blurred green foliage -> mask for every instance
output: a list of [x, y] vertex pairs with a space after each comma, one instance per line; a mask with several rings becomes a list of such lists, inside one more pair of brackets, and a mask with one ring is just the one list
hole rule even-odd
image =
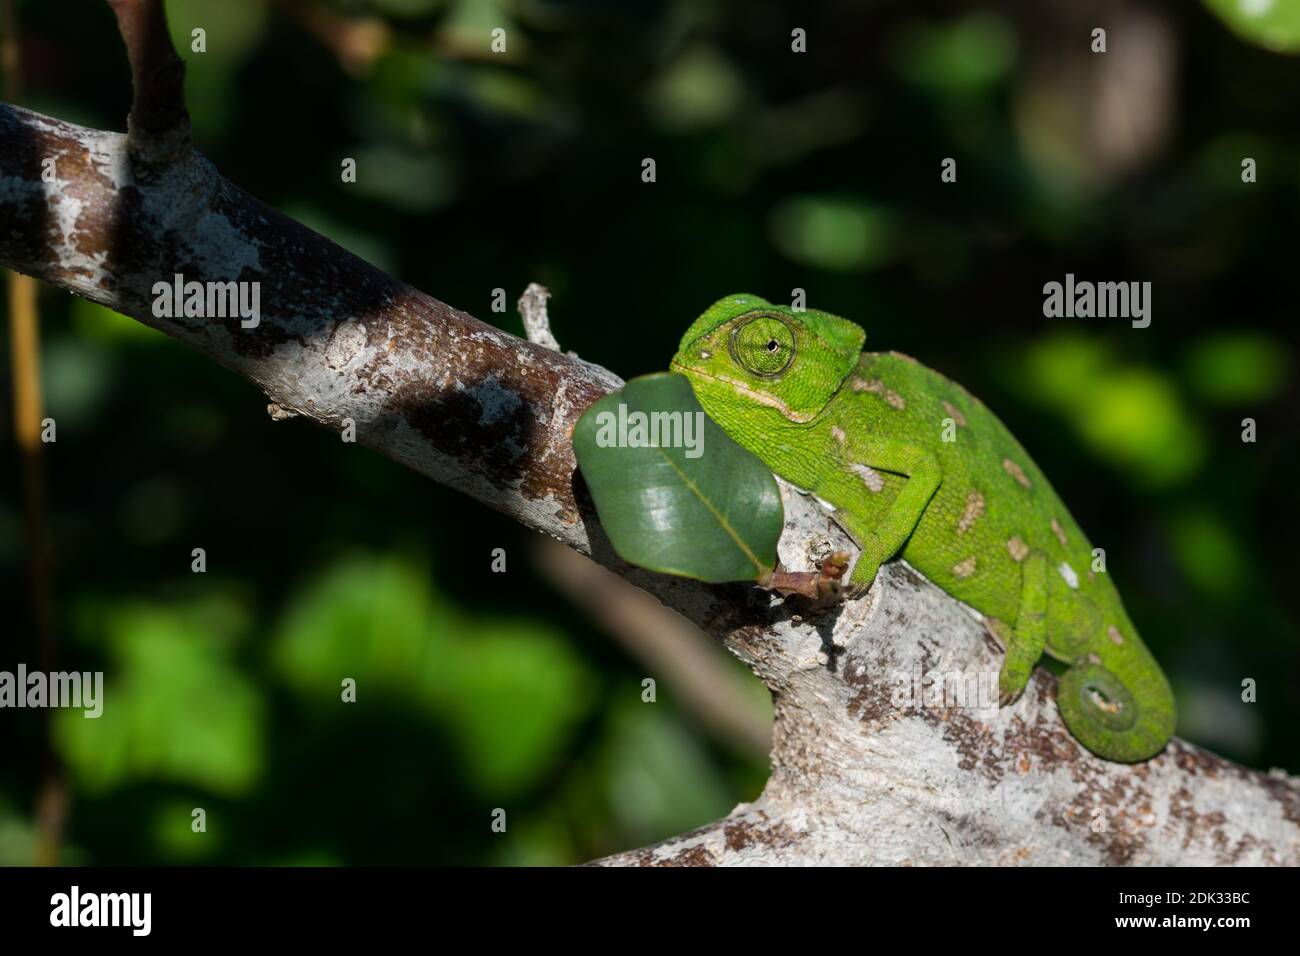
[[1300, 5], [1288, 0], [1205, 0], [1206, 5], [1215, 12], [1240, 35], [1269, 49], [1280, 51], [1300, 51]]
[[[1300, 770], [1300, 591], [1295, 586], [1300, 456], [1293, 270], [1300, 211], [1300, 136], [1286, 91], [1297, 86], [1296, 10], [1291, 0], [1155, 2], [1140, 22], [1116, 11], [1105, 56], [1088, 52], [1090, 24], [1053, 7], [716, 0], [305, 0], [305, 7], [343, 20], [302, 19], [272, 0], [169, 0], [171, 27], [184, 55], [197, 144], [233, 182], [438, 298], [518, 333], [519, 319], [490, 312], [492, 289], [546, 283], [561, 344], [628, 377], [663, 369], [687, 323], [724, 293], [747, 291], [785, 302], [793, 289], [867, 327], [869, 348], [909, 352], [979, 394], [1025, 443], [1107, 558], [1132, 615], [1176, 686], [1182, 735], [1254, 766]], [[42, 291], [46, 404], [60, 431], [47, 453], [64, 666], [105, 670], [110, 704], [99, 721], [61, 712], [53, 730], [73, 788], [65, 860], [94, 863], [572, 863], [664, 837], [715, 818], [760, 791], [767, 767], [694, 721], [663, 674], [651, 675], [546, 583], [520, 527], [375, 455], [298, 422], [271, 423], [257, 389], [155, 332], [50, 288]], [[20, 1], [27, 106], [73, 122], [122, 130], [130, 101], [129, 75], [106, 4], [81, 0]], [[30, 711], [0, 716], [0, 863], [31, 860], [42, 729]], [[10, 618], [1, 668], [37, 659], [27, 592], [18, 463], [7, 435], [0, 464], [0, 582]], [[1154, 283], [1153, 325], [1139, 331], [1120, 321], [1043, 319], [1041, 287], [1064, 276]], [[641, 702], [643, 677], [659, 678], [658, 703]], [[942, 158], [958, 160], [957, 183], [939, 182]], [[489, 31], [506, 29], [507, 53], [491, 54]], [[358, 160], [358, 182], [339, 181], [343, 158]], [[192, 548], [206, 548], [208, 572], [190, 572]], [[489, 572], [495, 547], [507, 549], [508, 573]], [[808, 53], [790, 52], [792, 29], [806, 30]], [[657, 160], [657, 183], [640, 182], [643, 158]], [[1241, 181], [1242, 158], [1257, 160], [1258, 182]], [[490, 832], [496, 807], [508, 811], [507, 834]], [[1240, 702], [1244, 679], [1258, 681], [1257, 703]], [[207, 833], [191, 832], [193, 808], [207, 811]], [[190, 52], [190, 31], [202, 27], [207, 52]], [[1240, 440], [1245, 417], [1257, 421], [1258, 442]], [[355, 704], [340, 698], [347, 677], [358, 681]], [[1125, 49], [1140, 36], [1136, 73]]]
[[102, 667], [107, 676], [102, 700], [111, 701], [95, 719], [75, 710], [57, 710], [56, 736], [61, 753], [78, 782], [90, 793], [108, 792], [133, 782], [156, 780], [185, 783], [223, 795], [245, 795], [261, 773], [264, 716], [261, 698], [247, 676], [231, 661], [232, 635], [242, 625], [240, 609], [229, 602], [209, 601], [196, 606], [178, 608], [158, 604], [88, 603], [79, 609], [87, 642], [105, 652]]
[[898, 73], [914, 86], [939, 98], [958, 102], [996, 91], [997, 85], [1004, 81], [1015, 60], [1017, 49], [1015, 33], [1003, 15], [991, 12], [976, 12], [945, 22], [915, 22], [905, 27], [891, 52], [891, 59]]
[[380, 694], [424, 716], [434, 727], [445, 727], [456, 752], [455, 778], [485, 797], [514, 798], [561, 757], [581, 718], [592, 706], [592, 675], [559, 633], [526, 619], [471, 618], [434, 593], [428, 572], [418, 561], [396, 557], [381, 561], [356, 557], [321, 574], [306, 593], [292, 599], [273, 643], [275, 671], [304, 704], [339, 693], [339, 674], [353, 678], [369, 694]]

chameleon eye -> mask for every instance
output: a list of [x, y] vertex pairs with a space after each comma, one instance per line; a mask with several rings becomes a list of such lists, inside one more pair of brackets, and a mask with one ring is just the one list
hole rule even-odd
[[774, 377], [785, 371], [793, 360], [795, 353], [795, 341], [793, 332], [788, 324], [780, 318], [769, 314], [759, 314], [738, 326], [731, 335], [730, 348], [733, 359], [751, 374], [760, 377]]

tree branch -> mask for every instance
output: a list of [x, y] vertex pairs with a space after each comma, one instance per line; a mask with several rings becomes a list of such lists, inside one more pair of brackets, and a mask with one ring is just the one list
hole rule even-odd
[[[747, 586], [711, 587], [631, 569], [612, 553], [576, 474], [569, 433], [581, 411], [621, 382], [604, 369], [503, 333], [394, 279], [230, 185], [199, 155], [189, 150], [139, 176], [139, 157], [122, 135], [85, 129], [6, 105], [0, 108], [0, 262], [93, 300], [184, 341], [259, 385], [282, 415], [299, 414], [336, 429], [353, 420], [360, 442], [598, 560], [687, 616], [744, 660], [774, 693], [776, 707], [771, 778], [762, 796], [709, 828], [602, 863], [1300, 863], [1300, 783], [1286, 775], [1252, 772], [1178, 740], [1148, 763], [1128, 767], [1098, 760], [1073, 742], [1055, 710], [1051, 676], [1040, 670], [1015, 707], [984, 712], [951, 699], [908, 701], [908, 689], [935, 672], [961, 684], [995, 686], [1000, 652], [973, 613], [899, 563], [886, 567], [868, 597], [803, 621], [778, 600]], [[156, 317], [152, 287], [178, 274], [187, 280], [260, 282], [262, 310], [256, 328], [242, 328], [239, 318]], [[855, 549], [813, 502], [783, 486], [788, 521], [780, 552], [787, 567], [811, 569], [828, 551]], [[138, 89], [133, 131], [162, 129], [144, 117], [163, 116]], [[160, 74], [132, 51], [138, 84]], [[42, 159], [56, 159], [56, 181], [42, 181]]]

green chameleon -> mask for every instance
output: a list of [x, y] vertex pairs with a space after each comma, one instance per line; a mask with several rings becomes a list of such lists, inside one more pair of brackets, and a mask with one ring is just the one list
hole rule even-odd
[[871, 585], [882, 563], [897, 554], [945, 591], [982, 613], [1007, 649], [998, 683], [1003, 706], [1019, 698], [1042, 652], [1071, 665], [1059, 682], [1058, 707], [1071, 733], [1092, 752], [1111, 761], [1136, 762], [1158, 754], [1174, 732], [1175, 704], [1169, 684], [1132, 624], [1108, 575], [1092, 571], [1092, 547], [1031, 457], [989, 409], [960, 386], [900, 353], [862, 353], [865, 331], [843, 318], [812, 310], [798, 312], [745, 294], [719, 300], [686, 331], [671, 368], [689, 379], [701, 405], [715, 422], [780, 476], [834, 506], [836, 520], [862, 549], [846, 591], [859, 594]]

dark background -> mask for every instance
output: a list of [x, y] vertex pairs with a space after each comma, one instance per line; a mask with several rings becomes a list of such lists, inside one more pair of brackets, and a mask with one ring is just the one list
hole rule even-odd
[[[746, 290], [780, 302], [802, 287], [810, 305], [858, 320], [874, 349], [908, 352], [979, 394], [1029, 448], [1097, 546], [1180, 699], [1179, 735], [1254, 767], [1300, 771], [1300, 682], [1295, 295], [1300, 150], [1300, 3], [1021, 3], [531, 2], [171, 0], [171, 26], [185, 60], [196, 143], [233, 182], [419, 288], [517, 334], [518, 316], [489, 310], [496, 287], [512, 302], [530, 280], [550, 287], [552, 326], [562, 345], [627, 377], [663, 369], [690, 320], [721, 295]], [[52, 726], [72, 798], [61, 858], [86, 863], [571, 863], [655, 840], [716, 818], [763, 787], [765, 753], [701, 719], [627, 634], [616, 641], [554, 583], [534, 534], [384, 459], [301, 422], [271, 423], [257, 389], [151, 330], [52, 288], [41, 289], [46, 414], [58, 420], [58, 443], [46, 447], [63, 667], [104, 670], [112, 704], [98, 722], [61, 711]], [[130, 77], [108, 6], [84, 0], [30, 0], [18, 3], [27, 107], [91, 127], [124, 129]], [[0, 712], [0, 864], [32, 861], [42, 728], [30, 711]], [[7, 611], [0, 670], [36, 660], [7, 388], [0, 476], [0, 595]], [[1140, 331], [1117, 319], [1044, 319], [1042, 285], [1070, 273], [1084, 280], [1153, 282], [1153, 324]], [[733, 664], [713, 692], [759, 725], [771, 712], [759, 682]], [[338, 674], [358, 679], [358, 703], [339, 703]], [[358, 183], [340, 183], [342, 158], [358, 159]], [[191, 548], [207, 549], [207, 574], [190, 573]], [[494, 547], [507, 549], [507, 574], [488, 572]], [[940, 183], [942, 158], [957, 158], [958, 182]], [[191, 833], [191, 808], [207, 810], [208, 833]], [[641, 702], [643, 677], [658, 679], [658, 703]], [[1090, 52], [1092, 28], [1107, 28], [1107, 53]], [[504, 56], [487, 47], [495, 26], [508, 31]], [[791, 53], [791, 29], [807, 31], [807, 53]], [[207, 53], [189, 51], [193, 28], [206, 29]], [[508, 810], [507, 834], [489, 830], [496, 807]], [[1258, 161], [1258, 182], [1240, 180], [1245, 156]], [[643, 158], [657, 160], [657, 183], [641, 182]], [[1258, 442], [1242, 443], [1244, 417], [1257, 421]], [[1257, 702], [1241, 702], [1244, 680], [1257, 682]]]

